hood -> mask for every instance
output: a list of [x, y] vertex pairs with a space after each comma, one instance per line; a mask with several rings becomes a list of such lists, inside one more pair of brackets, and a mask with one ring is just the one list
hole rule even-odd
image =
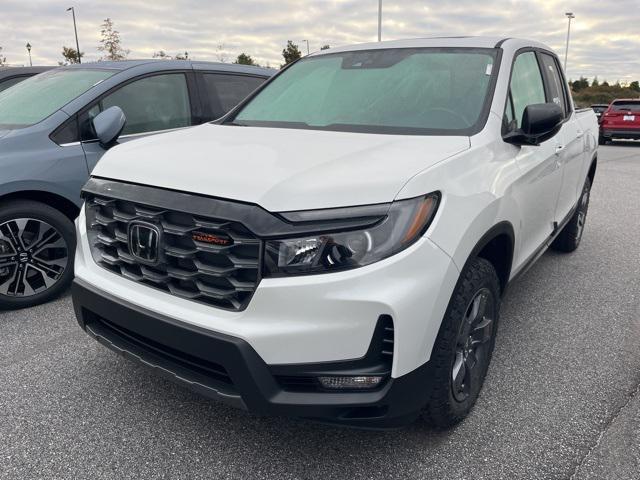
[[409, 179], [421, 170], [469, 148], [469, 138], [449, 136], [416, 136], [384, 135], [293, 129], [247, 127], [205, 124], [201, 126], [128, 142], [109, 150], [91, 174], [96, 176], [253, 203], [273, 212], [350, 206], [390, 202]]
[[7, 135], [7, 134], [11, 132], [11, 130], [5, 129], [0, 129], [0, 138], [2, 138]]

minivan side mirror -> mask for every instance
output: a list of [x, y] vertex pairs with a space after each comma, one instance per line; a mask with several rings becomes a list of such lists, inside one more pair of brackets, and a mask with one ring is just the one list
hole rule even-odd
[[555, 103], [530, 104], [524, 110], [521, 128], [512, 131], [503, 136], [504, 141], [516, 145], [538, 145], [556, 135], [560, 129], [563, 118], [563, 112], [561, 107]]
[[126, 116], [120, 107], [116, 106], [112, 106], [97, 115], [92, 121], [93, 127], [100, 144], [103, 148], [107, 149], [113, 146], [124, 129], [126, 122]]

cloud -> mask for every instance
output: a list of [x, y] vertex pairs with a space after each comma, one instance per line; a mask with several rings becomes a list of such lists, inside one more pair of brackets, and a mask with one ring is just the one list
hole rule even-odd
[[[171, 54], [188, 51], [191, 57], [201, 60], [216, 60], [221, 52], [229, 62], [243, 51], [262, 63], [277, 66], [282, 62], [281, 50], [290, 38], [305, 52], [307, 39], [313, 51], [325, 44], [338, 45], [376, 40], [377, 31], [377, 2], [373, 0], [318, 0], [307, 2], [288, 0], [173, 0], [140, 1], [128, 0], [75, 0], [81, 50], [86, 53], [86, 60], [97, 60], [100, 25], [105, 17], [111, 17], [121, 34], [123, 46], [131, 51], [130, 58], [145, 58], [162, 49]], [[636, 53], [640, 48], [640, 10], [636, 0], [600, 1], [595, 0], [567, 1], [494, 0], [481, 3], [469, 0], [428, 2], [419, 0], [384, 0], [383, 38], [390, 39], [448, 35], [490, 35], [527, 37], [545, 42], [564, 57], [567, 22], [563, 12], [571, 10], [577, 15], [573, 23], [567, 75], [573, 78], [598, 75], [600, 79], [628, 81], [640, 78], [640, 60]], [[0, 45], [10, 64], [28, 64], [26, 43], [31, 42], [34, 64], [54, 64], [61, 59], [62, 46], [75, 46], [71, 14], [65, 11], [68, 5], [55, 0], [3, 0]]]

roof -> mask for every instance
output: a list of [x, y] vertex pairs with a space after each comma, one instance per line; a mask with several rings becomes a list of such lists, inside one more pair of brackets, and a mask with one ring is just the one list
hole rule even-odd
[[[66, 66], [64, 68], [81, 69], [105, 69], [124, 70], [141, 65], [157, 62], [164, 62], [167, 64], [175, 63], [176, 61], [156, 59], [141, 59], [137, 60], [107, 61], [102, 61], [88, 62], [80, 64], [74, 64]], [[186, 61], [178, 61], [182, 63]]]
[[500, 44], [518, 44], [536, 46], [546, 48], [546, 46], [538, 42], [528, 40], [503, 37], [489, 36], [453, 36], [449, 37], [431, 37], [366, 43], [339, 47], [329, 49], [314, 53], [310, 56], [349, 51], [401, 48], [495, 48]]
[[155, 64], [162, 65], [163, 69], [176, 69], [193, 68], [199, 70], [213, 69], [212, 70], [252, 73], [259, 75], [271, 76], [276, 72], [272, 69], [258, 67], [225, 63], [187, 60], [137, 59], [139, 60], [105, 61], [100, 61], [69, 65], [62, 68], [77, 69], [109, 69], [122, 71], [143, 65], [150, 65]]

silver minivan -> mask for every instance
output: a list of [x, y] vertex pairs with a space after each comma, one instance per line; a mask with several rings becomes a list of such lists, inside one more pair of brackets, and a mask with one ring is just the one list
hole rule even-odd
[[57, 68], [32, 77], [0, 92], [0, 309], [22, 308], [44, 302], [59, 294], [71, 281], [75, 233], [73, 224], [81, 205], [80, 191], [93, 168], [106, 150], [117, 143], [130, 141], [141, 137], [200, 124], [221, 117], [273, 74], [274, 70], [242, 65], [188, 61], [142, 60], [117, 62], [101, 62]]

